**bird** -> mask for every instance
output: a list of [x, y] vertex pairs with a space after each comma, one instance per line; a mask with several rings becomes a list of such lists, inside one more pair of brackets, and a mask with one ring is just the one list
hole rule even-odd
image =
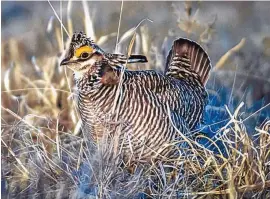
[[130, 160], [141, 162], [148, 162], [156, 159], [169, 158], [176, 155], [177, 147], [182, 146], [173, 143], [179, 143], [183, 140], [182, 135], [192, 138], [194, 135], [193, 131], [202, 120], [204, 110], [207, 104], [208, 95], [205, 86], [209, 77], [212, 66], [209, 56], [203, 48], [196, 42], [189, 39], [180, 37], [174, 41], [171, 49], [168, 54], [163, 73], [152, 70], [129, 70], [124, 67], [125, 63], [144, 63], [148, 59], [143, 55], [126, 56], [108, 53], [104, 51], [82, 32], [74, 33], [64, 59], [61, 61], [60, 66], [65, 66], [72, 70], [74, 74], [74, 78], [77, 91], [77, 104], [82, 122], [82, 129], [94, 142], [98, 142], [106, 135], [115, 135], [119, 132], [119, 139], [121, 142], [121, 151], [124, 157]]

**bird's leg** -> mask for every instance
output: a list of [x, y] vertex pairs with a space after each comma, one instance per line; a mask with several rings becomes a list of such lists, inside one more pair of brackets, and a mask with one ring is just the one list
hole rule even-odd
[[126, 158], [125, 156], [122, 162], [122, 168], [126, 170], [128, 173], [133, 175], [135, 172], [136, 168], [136, 164], [133, 162], [129, 160], [127, 160], [127, 156]]
[[174, 182], [176, 178], [178, 173], [176, 168], [173, 168], [171, 172], [169, 172], [168, 177], [168, 182]]
[[131, 174], [133, 175], [135, 173], [136, 169], [136, 164], [128, 164], [127, 167], [127, 171]]

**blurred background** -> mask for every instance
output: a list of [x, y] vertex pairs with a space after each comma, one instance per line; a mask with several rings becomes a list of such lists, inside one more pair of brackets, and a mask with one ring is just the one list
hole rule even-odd
[[[200, 43], [207, 51], [212, 61], [213, 71], [207, 86], [210, 94], [210, 105], [223, 108], [226, 103], [233, 111], [241, 101], [244, 101], [247, 112], [254, 112], [270, 102], [270, 3], [266, 2], [157, 2], [138, 1], [136, 2], [128, 1], [123, 3], [123, 10], [119, 35], [117, 52], [126, 53], [135, 27], [144, 20], [136, 30], [137, 33], [134, 52], [145, 54], [149, 60], [149, 64], [137, 66], [130, 66], [130, 69], [155, 69], [162, 72], [165, 59], [174, 39], [178, 37], [187, 37]], [[45, 115], [51, 118], [56, 118], [66, 110], [66, 123], [73, 117], [73, 123], [67, 126], [72, 129], [76, 121], [75, 116], [70, 116], [71, 111], [66, 109], [66, 104], [71, 102], [63, 102], [64, 98], [69, 98], [67, 94], [63, 97], [57, 89], [69, 91], [65, 73], [59, 67], [59, 60], [68, 40], [67, 31], [71, 36], [74, 31], [86, 31], [87, 35], [92, 37], [103, 49], [109, 52], [114, 52], [117, 39], [117, 35], [121, 6], [121, 2], [67, 1], [60, 2], [52, 0], [51, 5], [46, 1], [38, 2], [8, 1], [10, 2], [2, 2], [2, 53], [1, 57], [2, 65], [1, 69], [2, 85], [2, 105], [21, 116], [33, 113]], [[38, 93], [31, 90], [18, 90], [32, 87], [41, 88], [53, 86], [54, 92], [42, 90]], [[15, 117], [6, 112], [2, 112], [2, 117], [7, 121], [13, 121]], [[66, 30], [62, 29], [52, 7], [62, 20]], [[269, 106], [263, 109], [264, 115], [260, 122], [269, 115]], [[67, 70], [70, 85], [73, 85], [72, 74]], [[48, 102], [44, 102], [44, 96], [48, 97]]]

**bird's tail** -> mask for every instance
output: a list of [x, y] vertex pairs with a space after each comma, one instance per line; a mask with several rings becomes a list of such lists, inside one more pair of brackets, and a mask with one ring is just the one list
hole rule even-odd
[[188, 39], [182, 38], [178, 38], [180, 39], [175, 40], [167, 58], [165, 71], [166, 75], [182, 78], [188, 75], [192, 72], [195, 72], [199, 77], [202, 83], [205, 85], [208, 79], [210, 70], [211, 70], [211, 65], [210, 60], [207, 54], [203, 48], [197, 43]]

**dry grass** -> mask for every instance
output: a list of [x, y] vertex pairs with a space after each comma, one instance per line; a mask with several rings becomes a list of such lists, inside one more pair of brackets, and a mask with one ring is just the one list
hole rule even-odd
[[[48, 30], [53, 36], [58, 45], [57, 49], [59, 56], [51, 56], [33, 57], [30, 64], [22, 57], [23, 51], [16, 40], [11, 40], [1, 47], [8, 47], [10, 60], [2, 59], [7, 66], [2, 84], [2, 112], [1, 117], [2, 123], [1, 134], [2, 152], [2, 175], [4, 179], [6, 194], [11, 198], [106, 198], [249, 198], [270, 198], [270, 120], [266, 121], [252, 132], [247, 132], [241, 114], [242, 102], [233, 114], [227, 109], [230, 119], [226, 125], [217, 132], [215, 142], [209, 138], [209, 143], [216, 146], [218, 152], [214, 153], [197, 142], [182, 135], [187, 147], [181, 150], [181, 155], [176, 159], [150, 164], [132, 165], [135, 172], [129, 173], [130, 165], [122, 165], [120, 153], [117, 149], [117, 139], [111, 143], [102, 144], [96, 149], [87, 136], [80, 131], [80, 123], [74, 100], [72, 74], [64, 68], [59, 68], [59, 63], [65, 41], [63, 36], [66, 32], [71, 36], [73, 24], [71, 19], [68, 15], [68, 29], [49, 22]], [[124, 48], [124, 41], [131, 41], [128, 51], [129, 55], [133, 48], [140, 49], [151, 57], [149, 51], [155, 54], [160, 54], [157, 47], [150, 44], [147, 26], [138, 26], [124, 33], [118, 40], [117, 49]], [[186, 4], [186, 12], [187, 20], [179, 20], [179, 27], [188, 34], [197, 34], [201, 43], [209, 43], [214, 30], [214, 22], [205, 25], [198, 22], [190, 4]], [[120, 34], [114, 33], [108, 35], [97, 37], [93, 27], [93, 22], [85, 1], [84, 3], [85, 23], [85, 29], [88, 34], [98, 38], [96, 43], [101, 44]], [[162, 61], [160, 57], [155, 56], [146, 67], [150, 68], [157, 65], [161, 65]], [[225, 62], [228, 56], [224, 56], [220, 62]], [[56, 17], [61, 21], [62, 15]], [[135, 29], [138, 34], [133, 34]], [[218, 144], [223, 143], [223, 148]]]

